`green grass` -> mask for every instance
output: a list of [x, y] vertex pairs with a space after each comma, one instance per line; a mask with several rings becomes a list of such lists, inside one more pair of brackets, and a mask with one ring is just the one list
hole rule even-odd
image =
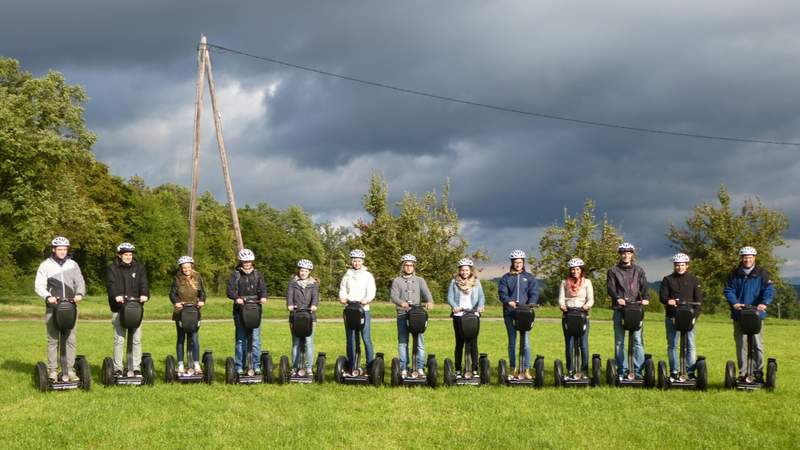
[[[318, 325], [315, 350], [329, 353], [326, 385], [294, 385], [226, 386], [222, 381], [224, 358], [232, 354], [233, 323], [226, 321], [204, 323], [201, 332], [201, 347], [214, 349], [218, 376], [215, 385], [166, 385], [161, 382], [164, 357], [174, 351], [175, 326], [168, 322], [145, 322], [143, 333], [144, 350], [154, 354], [159, 380], [153, 388], [104, 387], [99, 384], [99, 363], [111, 352], [112, 331], [109, 323], [87, 321], [78, 323], [78, 349], [92, 362], [95, 384], [91, 392], [39, 393], [30, 382], [35, 361], [45, 359], [45, 338], [42, 309], [9, 313], [9, 307], [42, 307], [36, 301], [0, 304], [0, 317], [27, 317], [38, 314], [38, 318], [0, 322], [0, 441], [10, 447], [90, 447], [94, 448], [147, 447], [188, 448], [317, 446], [347, 448], [557, 447], [561, 448], [612, 447], [740, 447], [794, 447], [800, 438], [797, 418], [800, 411], [800, 387], [792, 383], [800, 378], [797, 322], [769, 319], [764, 328], [767, 355], [779, 358], [778, 390], [774, 392], [734, 392], [721, 390], [724, 362], [734, 357], [731, 325], [724, 316], [703, 316], [697, 327], [698, 353], [708, 357], [711, 387], [707, 393], [608, 388], [573, 390], [553, 388], [552, 360], [563, 357], [563, 339], [558, 322], [538, 321], [533, 330], [533, 350], [546, 357], [547, 387], [541, 390], [495, 386], [497, 360], [506, 357], [506, 335], [500, 321], [485, 321], [481, 326], [480, 351], [489, 353], [493, 368], [492, 386], [430, 389], [342, 386], [332, 384], [331, 368], [336, 357], [344, 352], [343, 327], [339, 322]], [[436, 354], [440, 365], [452, 354], [453, 334], [450, 321], [434, 320], [426, 336], [428, 351]], [[290, 353], [289, 327], [279, 322], [264, 323], [262, 345], [276, 356]], [[651, 313], [645, 327], [645, 347], [657, 359], [667, 359], [662, 316]], [[396, 328], [392, 322], [373, 323], [373, 338], [377, 351], [385, 352], [388, 360], [396, 354]], [[591, 329], [590, 350], [602, 354], [604, 365], [612, 350], [612, 325], [598, 320]], [[110, 318], [103, 302], [92, 299], [81, 306], [81, 317]], [[230, 318], [229, 303], [211, 302], [206, 317]], [[170, 313], [156, 302], [148, 305], [147, 318]], [[340, 318], [340, 307], [324, 304], [324, 317]], [[267, 308], [267, 317], [285, 318], [285, 313], [276, 306]], [[393, 314], [390, 305], [375, 308], [378, 316]], [[595, 319], [609, 318], [606, 310], [593, 313]], [[539, 316], [558, 315], [554, 309], [544, 309]]]

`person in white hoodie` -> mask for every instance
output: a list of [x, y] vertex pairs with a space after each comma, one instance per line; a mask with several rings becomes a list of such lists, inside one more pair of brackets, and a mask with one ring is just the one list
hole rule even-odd
[[[365, 323], [361, 334], [364, 344], [366, 355], [367, 367], [371, 364], [374, 357], [374, 353], [370, 330], [370, 304], [375, 297], [376, 293], [375, 279], [364, 265], [365, 254], [362, 250], [356, 249], [350, 252], [351, 266], [344, 275], [340, 283], [339, 300], [344, 306], [349, 302], [360, 303], [364, 309]], [[356, 332], [346, 328], [347, 355], [351, 373], [357, 368], [353, 367], [355, 360]]]

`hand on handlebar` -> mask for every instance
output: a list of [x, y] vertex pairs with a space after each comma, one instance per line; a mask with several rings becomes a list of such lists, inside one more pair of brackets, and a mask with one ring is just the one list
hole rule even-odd
[[649, 300], [647, 299], [643, 299], [641, 302], [641, 304], [646, 306], [647, 305], [649, 304]]
[[198, 301], [197, 306], [199, 308], [203, 307], [205, 304], [205, 302], [203, 301]]
[[293, 311], [295, 310], [295, 306], [294, 305], [290, 305], [287, 307], [288, 311]]
[[341, 298], [340, 297], [339, 302], [344, 305], [347, 304], [347, 299]]
[[46, 300], [48, 304], [54, 304], [57, 302], [57, 298], [53, 296], [48, 296]]
[[757, 305], [757, 310], [760, 311], [765, 311], [767, 309], [767, 305], [765, 304], [761, 304]]
[[74, 299], [74, 303], [77, 303], [81, 301], [83, 297], [82, 295], [78, 294], [79, 295], [75, 295]]
[[311, 311], [313, 312], [317, 311], [317, 306], [313, 305], [310, 308]]
[[458, 313], [462, 311], [463, 311], [463, 309], [459, 307], [455, 307], [454, 309], [453, 307], [453, 311], [454, 313]]
[[237, 298], [235, 301], [236, 304], [240, 305], [244, 304], [244, 299], [240, 298]]
[[177, 302], [179, 303], [175, 303], [175, 309], [179, 311], [183, 309], [183, 303], [181, 302]]
[[561, 308], [562, 312], [567, 312], [568, 309], [566, 305], [564, 304], [565, 305], [560, 305], [560, 310]]
[[426, 309], [428, 310], [432, 310], [434, 305], [433, 302], [427, 302], [426, 305]]
[[742, 309], [744, 305], [740, 303], [737, 303], [733, 305], [733, 308], [736, 310], [740, 310]]
[[674, 299], [669, 299], [667, 302], [668, 305], [671, 306], [675, 306], [677, 305], [677, 301]]
[[264, 303], [265, 305], [267, 301], [267, 298], [262, 298], [261, 297], [260, 302], [263, 306]]
[[139, 301], [142, 303], [144, 303], [148, 301], [148, 297], [143, 295], [139, 297]]
[[517, 303], [513, 301], [508, 302], [508, 304], [511, 309], [515, 309], [517, 305]]
[[118, 303], [123, 303], [124, 299], [123, 296], [120, 295], [115, 297], [115, 301]]
[[617, 299], [617, 304], [620, 306], [622, 306], [626, 305], [626, 300], [621, 298], [619, 299]]

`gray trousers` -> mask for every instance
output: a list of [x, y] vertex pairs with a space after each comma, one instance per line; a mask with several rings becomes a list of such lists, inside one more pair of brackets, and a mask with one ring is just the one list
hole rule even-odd
[[[59, 341], [60, 331], [56, 326], [52, 308], [47, 308], [45, 319], [47, 334], [47, 346], [48, 368], [50, 372], [58, 371], [58, 367], [60, 363]], [[77, 327], [77, 318], [76, 324], [69, 333], [66, 344], [67, 367], [61, 369], [66, 373], [74, 372], [74, 367], [76, 355], [77, 339], [76, 335]]]
[[[734, 338], [736, 346], [737, 356], [739, 371], [739, 376], [745, 376], [747, 371], [748, 351], [748, 337], [742, 333], [739, 321], [734, 320]], [[755, 356], [754, 361], [755, 363], [754, 372], [763, 372], [763, 344], [762, 333], [760, 333], [754, 336], [755, 340]], [[763, 324], [762, 326], [762, 331], [763, 333]]]
[[[112, 322], [114, 330], [114, 345], [113, 349], [114, 371], [124, 371], [125, 365], [123, 361], [125, 342], [128, 330], [123, 327], [120, 322], [120, 312], [112, 312]], [[141, 348], [141, 325], [133, 332], [132, 345], [133, 366], [132, 370], [137, 371], [141, 370], [142, 349]]]

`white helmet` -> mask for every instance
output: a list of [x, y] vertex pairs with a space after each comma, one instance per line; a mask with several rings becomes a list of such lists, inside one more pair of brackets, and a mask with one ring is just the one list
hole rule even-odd
[[459, 268], [463, 266], [467, 266], [472, 267], [474, 266], [474, 263], [472, 259], [468, 258], [463, 258], [459, 260], [457, 264]]
[[177, 265], [180, 266], [186, 263], [189, 263], [194, 264], [194, 260], [193, 257], [186, 255], [179, 257], [177, 261]]
[[364, 251], [359, 249], [354, 249], [349, 253], [350, 259], [357, 258], [365, 259], [365, 255], [366, 256]]
[[410, 262], [416, 263], [417, 261], [416, 257], [414, 255], [410, 254], [404, 254], [400, 259], [401, 263]]
[[117, 253], [135, 252], [135, 248], [133, 244], [127, 242], [123, 242], [117, 246]]
[[581, 267], [585, 265], [584, 261], [580, 258], [573, 258], [568, 261], [568, 268]]
[[636, 249], [634, 245], [630, 243], [626, 242], [624, 242], [618, 246], [618, 252], [634, 252], [635, 254]]
[[62, 246], [69, 247], [70, 243], [68, 239], [64, 237], [60, 236], [54, 238], [51, 242], [51, 246], [53, 247], [57, 247]]
[[689, 263], [690, 259], [690, 258], [687, 254], [683, 253], [677, 253], [672, 257], [672, 261], [675, 265], [675, 263]]
[[313, 270], [313, 264], [310, 260], [306, 259], [300, 259], [297, 263], [297, 267], [300, 268], [308, 269], [309, 270]]
[[517, 249], [510, 252], [509, 257], [510, 260], [521, 259], [526, 259], [527, 257], [525, 252], [521, 250]]
[[757, 252], [755, 248], [750, 246], [744, 246], [746, 247], [742, 247], [739, 251], [739, 256], [749, 255], [753, 255], [753, 256], [757, 255]]
[[255, 260], [255, 256], [253, 252], [250, 250], [245, 248], [245, 249], [240, 250], [238, 253], [238, 260], [244, 262], [251, 262]]

